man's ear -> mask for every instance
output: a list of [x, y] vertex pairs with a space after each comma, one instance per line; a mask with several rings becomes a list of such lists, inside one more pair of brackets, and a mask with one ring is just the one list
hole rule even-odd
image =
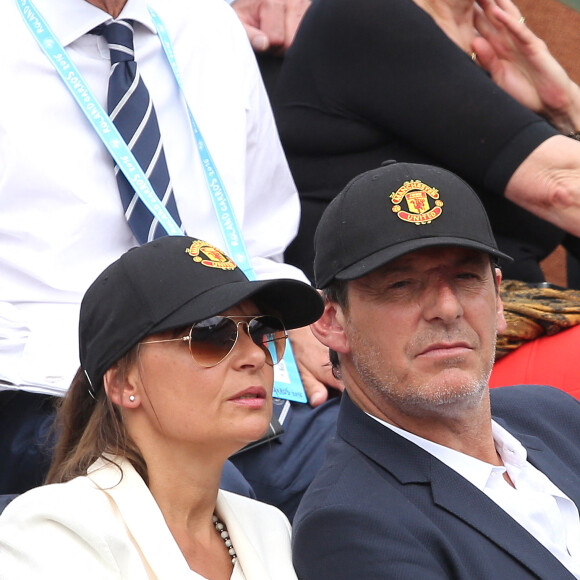
[[103, 379], [105, 391], [107, 396], [112, 402], [120, 407], [135, 408], [140, 405], [140, 394], [133, 376], [137, 365], [133, 365], [131, 369], [122, 371], [117, 363], [110, 368], [106, 372]]
[[338, 304], [330, 302], [326, 302], [324, 311], [322, 315], [316, 322], [311, 325], [312, 332], [321, 343], [333, 350], [339, 353], [346, 353], [350, 351], [344, 328], [346, 317], [343, 310]]
[[505, 321], [503, 302], [500, 295], [500, 290], [502, 278], [502, 274], [500, 269], [496, 267], [495, 271], [497, 292], [496, 300], [497, 324], [497, 333], [501, 334], [506, 331], [507, 326], [506, 319]]

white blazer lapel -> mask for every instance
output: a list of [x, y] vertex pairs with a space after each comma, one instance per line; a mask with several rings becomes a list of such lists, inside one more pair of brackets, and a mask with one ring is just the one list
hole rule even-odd
[[127, 460], [115, 458], [115, 462], [122, 468], [123, 474], [122, 480], [116, 467], [100, 460], [91, 467], [88, 474], [92, 481], [107, 493], [117, 508], [126, 525], [128, 531], [147, 566], [149, 567], [153, 578], [160, 580], [168, 579], [175, 580], [191, 580], [196, 574], [191, 570], [167, 526], [161, 511], [143, 480]]
[[271, 580], [271, 576], [268, 573], [264, 565], [260, 556], [253, 546], [251, 539], [247, 534], [246, 530], [251, 526], [255, 526], [258, 522], [245, 521], [245, 526], [242, 525], [224, 494], [219, 490], [216, 506], [217, 514], [224, 523], [228, 531], [229, 535], [245, 576], [246, 580]]

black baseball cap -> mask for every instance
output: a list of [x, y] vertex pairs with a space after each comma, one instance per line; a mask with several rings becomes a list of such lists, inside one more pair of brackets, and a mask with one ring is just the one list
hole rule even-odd
[[478, 196], [468, 184], [450, 171], [432, 166], [391, 161], [354, 178], [326, 208], [316, 230], [314, 268], [316, 287], [325, 288], [333, 280], [352, 280], [363, 276], [407, 253], [434, 246], [458, 246], [485, 252], [497, 258], [503, 258], [511, 261], [511, 257], [499, 251], [485, 210]]
[[279, 279], [250, 281], [239, 267], [219, 249], [201, 240], [185, 236], [166, 236], [128, 251], [102, 272], [85, 293], [81, 304], [79, 328], [79, 342], [81, 366], [93, 387], [97, 388], [107, 369], [147, 335], [185, 326], [218, 314], [251, 297], [258, 301], [265, 313], [277, 314], [289, 329], [307, 325], [318, 319], [323, 310], [323, 303], [317, 291], [306, 283], [290, 279]]

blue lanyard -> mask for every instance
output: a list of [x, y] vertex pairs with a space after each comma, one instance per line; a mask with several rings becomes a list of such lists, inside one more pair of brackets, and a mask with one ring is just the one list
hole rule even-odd
[[218, 219], [223, 238], [227, 246], [227, 252], [232, 259], [245, 273], [249, 279], [256, 280], [256, 275], [252, 268], [246, 246], [228, 195], [226, 189], [197, 123], [186, 99], [182, 83], [182, 78], [177, 65], [171, 41], [166, 28], [158, 15], [149, 5], [148, 8], [149, 12], [152, 18], [163, 48], [173, 72], [187, 108], [190, 121], [201, 159], [207, 185]]
[[[65, 50], [31, 0], [16, 0], [26, 24], [41, 48], [53, 65], [119, 167], [146, 206], [156, 218], [169, 235], [182, 235], [182, 231], [155, 192], [149, 180], [106, 112], [94, 96], [75, 65], [69, 58]], [[224, 184], [185, 97], [180, 74], [174, 54], [173, 47], [165, 26], [155, 11], [148, 7], [152, 19], [186, 105], [201, 160], [206, 182], [226, 247], [227, 253], [252, 281], [256, 278], [239, 225]], [[288, 342], [284, 358], [275, 369], [274, 396], [301, 402], [307, 401], [290, 344]]]

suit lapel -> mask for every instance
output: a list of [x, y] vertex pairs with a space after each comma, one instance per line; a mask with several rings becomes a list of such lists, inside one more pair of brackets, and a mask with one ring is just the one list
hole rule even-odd
[[[337, 434], [399, 480], [402, 485], [410, 485], [418, 483], [430, 483], [435, 504], [469, 525], [517, 560], [539, 577], [553, 580], [557, 578], [568, 579], [574, 578], [558, 560], [509, 515], [478, 489], [450, 468], [416, 445], [393, 432], [365, 414], [343, 393], [337, 428]], [[536, 466], [540, 469], [553, 467], [553, 453], [547, 461], [544, 451], [533, 450], [533, 457], [544, 455]], [[552, 481], [568, 494], [566, 488], [570, 488], [570, 482], [565, 486], [560, 486], [560, 481]], [[531, 441], [523, 436], [519, 439], [525, 445]], [[544, 447], [533, 437], [535, 448]], [[577, 496], [569, 495], [575, 501]]]
[[431, 485], [433, 493], [434, 503], [460, 519], [486, 537], [530, 570], [540, 578], [572, 578], [572, 576], [560, 562], [530, 534], [492, 500], [454, 471], [435, 458], [429, 456], [431, 467]]

